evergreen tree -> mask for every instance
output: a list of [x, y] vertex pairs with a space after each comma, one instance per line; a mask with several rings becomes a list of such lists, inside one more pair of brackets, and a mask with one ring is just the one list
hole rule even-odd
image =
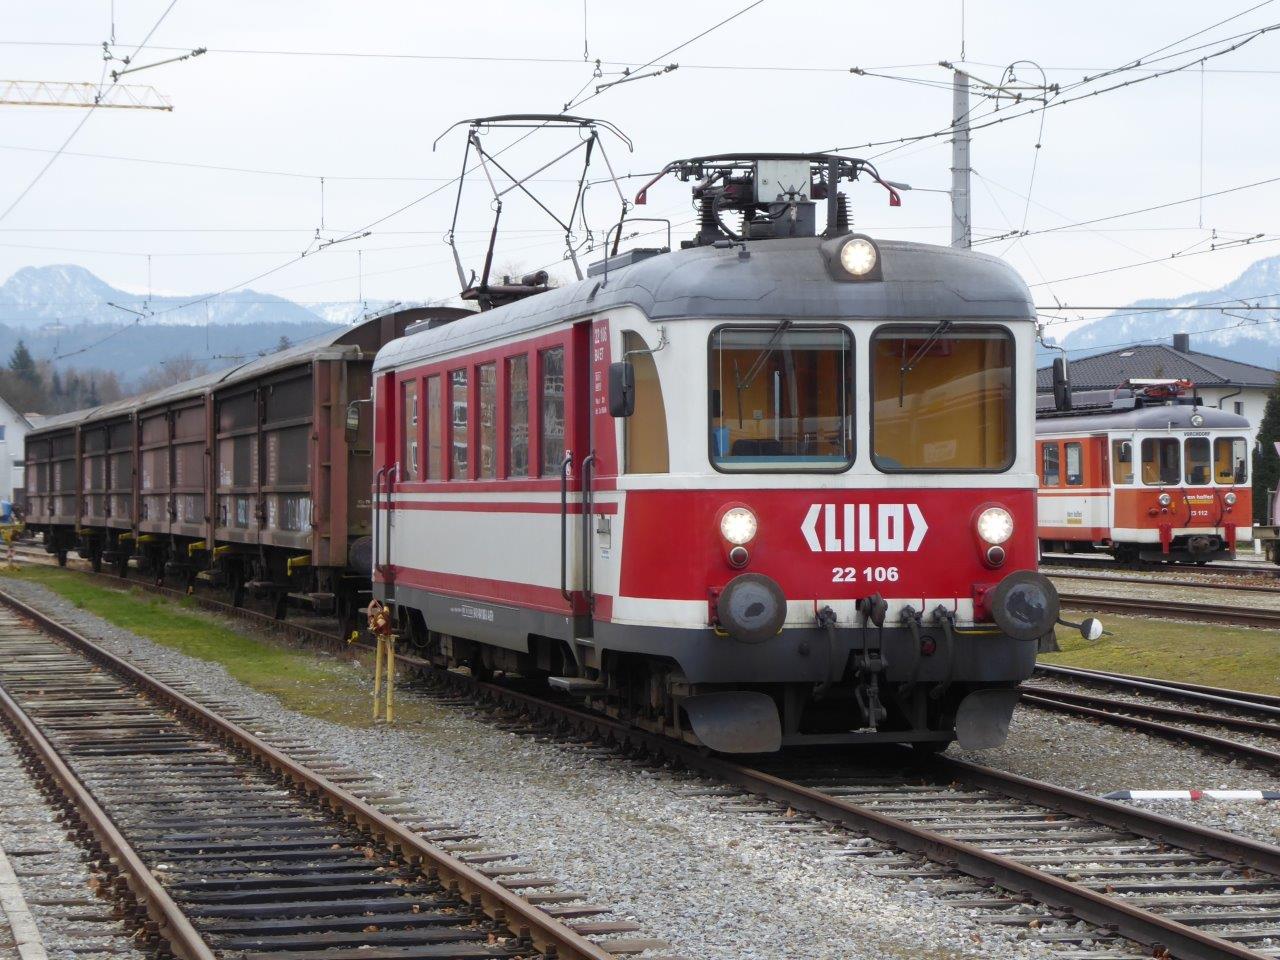
[[1259, 448], [1254, 457], [1253, 470], [1253, 491], [1254, 515], [1257, 523], [1264, 524], [1271, 522], [1271, 501], [1267, 491], [1275, 491], [1280, 484], [1280, 455], [1277, 451], [1275, 444], [1280, 441], [1280, 376], [1270, 392], [1258, 432]]
[[60, 400], [63, 394], [63, 388], [61, 376], [56, 368], [52, 370], [50, 377], [50, 397], [56, 401]]
[[278, 352], [289, 349], [293, 346], [291, 339], [286, 335], [281, 335], [277, 343], [275, 350]]
[[40, 377], [35, 361], [23, 340], [19, 340], [10, 358], [9, 368], [17, 378], [30, 385], [39, 385]]

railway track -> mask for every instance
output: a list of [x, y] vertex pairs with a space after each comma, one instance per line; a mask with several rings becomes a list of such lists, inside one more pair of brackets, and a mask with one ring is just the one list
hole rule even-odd
[[1149, 598], [1066, 592], [1059, 590], [1060, 602], [1065, 606], [1097, 613], [1130, 614], [1149, 617], [1154, 615], [1170, 619], [1280, 629], [1280, 609], [1249, 608], [1238, 604], [1217, 604]]
[[1237, 562], [1215, 562], [1200, 566], [1187, 564], [1147, 563], [1142, 562], [1122, 563], [1101, 555], [1094, 555], [1097, 559], [1087, 559], [1088, 555], [1045, 555], [1040, 558], [1040, 567], [1069, 567], [1104, 570], [1121, 570], [1168, 573], [1175, 570], [1179, 573], [1236, 576], [1250, 576], [1280, 579], [1280, 565], [1270, 564], [1252, 564]]
[[1206, 580], [1202, 581], [1179, 579], [1155, 578], [1118, 574], [1086, 572], [1049, 572], [1050, 579], [1063, 579], [1079, 581], [1120, 583], [1140, 586], [1175, 587], [1184, 587], [1195, 590], [1257, 593], [1275, 595], [1280, 593], [1280, 584], [1273, 586], [1255, 584], [1227, 583]]
[[[410, 655], [399, 662], [445, 694], [517, 716], [521, 722], [667, 759], [721, 784], [713, 791], [734, 808], [794, 825], [798, 816], [845, 828], [899, 851], [875, 863], [875, 869], [932, 883], [989, 923], [1027, 928], [1028, 935], [1060, 948], [1064, 957], [1098, 959], [1125, 957], [1250, 958], [1280, 955], [1280, 848], [1182, 822], [948, 757], [905, 763], [898, 755], [878, 768], [830, 754], [788, 755], [755, 765], [709, 755], [567, 703], [441, 669]], [[198, 597], [200, 603], [278, 628], [281, 624], [266, 615]], [[320, 642], [340, 642], [334, 634], [306, 627], [293, 633]]]
[[[407, 826], [238, 725], [15, 599], [0, 594], [0, 715], [45, 789], [78, 821], [75, 830], [103, 875], [101, 890], [116, 899], [142, 939], [180, 960], [380, 960], [428, 958], [567, 958], [601, 960], [658, 946], [652, 941], [590, 941], [586, 932], [609, 933], [628, 924], [590, 923], [604, 908], [556, 905], [577, 897], [515, 892], [547, 886], [548, 881], [499, 864], [513, 855], [446, 851], [451, 825]], [[555, 913], [580, 920], [577, 930]]]

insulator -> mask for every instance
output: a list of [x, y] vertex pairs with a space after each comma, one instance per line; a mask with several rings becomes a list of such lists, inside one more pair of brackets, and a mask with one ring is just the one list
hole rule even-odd
[[850, 231], [850, 225], [847, 196], [842, 192], [838, 192], [837, 197], [835, 231], [833, 235], [841, 235]]

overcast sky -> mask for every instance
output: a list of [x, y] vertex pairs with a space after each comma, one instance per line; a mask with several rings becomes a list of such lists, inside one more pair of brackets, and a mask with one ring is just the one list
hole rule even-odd
[[[249, 285], [303, 302], [365, 298], [428, 299], [453, 296], [459, 285], [442, 235], [449, 225], [465, 134], [456, 130], [433, 152], [432, 141], [458, 119], [497, 113], [559, 111], [577, 90], [594, 90], [590, 60], [602, 59], [607, 81], [624, 64], [679, 63], [678, 71], [612, 88], [572, 111], [609, 120], [634, 139], [635, 151], [605, 139], [616, 172], [643, 174], [676, 157], [741, 150], [808, 151], [840, 147], [869, 158], [889, 149], [859, 145], [935, 132], [951, 122], [950, 73], [936, 61], [963, 61], [975, 75], [994, 84], [1011, 61], [1036, 61], [1051, 83], [1068, 84], [1151, 53], [1251, 7], [1164, 0], [1051, 4], [966, 0], [945, 1], [762, 3], [674, 54], [659, 56], [746, 6], [748, 2], [618, 4], [592, 0], [583, 0], [434, 2], [227, 0], [214, 4], [177, 0], [137, 64], [203, 45], [209, 54], [124, 78], [153, 86], [173, 102], [174, 112], [99, 109], [20, 204], [0, 221], [0, 280], [24, 265], [74, 262], [131, 291], [153, 286], [157, 292], [195, 293], [230, 287], [286, 263], [308, 246], [321, 222], [320, 177], [325, 177], [324, 237], [342, 236], [438, 189], [372, 232], [275, 271]], [[1276, 177], [1279, 30], [1197, 67], [979, 130], [973, 136], [975, 236], [988, 237], [1024, 225], [1035, 232]], [[1220, 238], [1278, 234], [1279, 183], [1104, 223], [984, 245], [1020, 269], [1041, 304], [1109, 305], [1219, 286], [1280, 245], [1260, 244], [1073, 280], [1066, 278], [1205, 248], [1215, 228]], [[100, 81], [102, 42], [111, 36], [112, 0], [57, 0], [0, 9], [0, 80]], [[77, 109], [0, 105], [0, 210], [10, 205], [85, 115]], [[873, 184], [852, 188], [855, 223], [874, 235], [947, 243], [949, 211], [946, 195], [915, 191], [895, 210]], [[498, 262], [529, 268], [557, 264], [563, 244], [553, 223], [513, 199]], [[949, 186], [950, 144], [940, 136], [877, 157], [882, 175], [925, 189]], [[129, 53], [166, 10], [171, 0], [114, 0], [116, 52]], [[1159, 61], [1162, 69], [1221, 48], [1223, 39], [1280, 21], [1280, 5], [1273, 1], [1159, 55], [1210, 43], [1202, 52]], [[458, 232], [476, 270], [492, 216], [476, 179]], [[566, 135], [540, 132], [503, 157], [524, 174], [569, 147]], [[639, 213], [689, 221], [688, 186], [667, 181]], [[617, 200], [603, 184], [591, 190], [590, 217], [601, 234], [616, 217]], [[561, 204], [575, 170], [567, 164], [547, 170], [540, 188]], [[133, 162], [105, 156], [271, 171], [278, 175]], [[1139, 69], [1081, 88], [1082, 92], [1150, 75]], [[1018, 80], [1039, 83], [1039, 69], [1020, 63]], [[975, 101], [975, 117], [989, 114], [992, 103]], [[855, 76], [851, 66], [897, 77]], [[998, 117], [1027, 110], [1006, 101]]]

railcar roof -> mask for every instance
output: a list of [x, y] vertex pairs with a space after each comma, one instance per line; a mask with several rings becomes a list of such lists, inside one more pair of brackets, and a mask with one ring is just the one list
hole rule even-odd
[[568, 320], [583, 318], [620, 306], [635, 306], [655, 323], [695, 318], [752, 319], [815, 318], [918, 320], [951, 319], [1033, 321], [1036, 315], [1029, 291], [1017, 273], [1001, 259], [971, 251], [903, 241], [878, 241], [883, 280], [858, 283], [832, 281], [821, 253], [821, 238], [748, 241], [745, 260], [737, 246], [725, 250], [707, 246], [658, 255], [610, 272], [608, 276], [590, 278], [391, 342], [379, 351], [374, 368], [380, 370], [524, 334]]
[[[1041, 416], [1037, 418], [1036, 434], [1080, 434], [1110, 431], [1175, 429], [1182, 430], [1205, 429], [1235, 429], [1245, 431], [1252, 429], [1246, 417], [1213, 407], [1185, 405], [1153, 406], [1124, 410], [1108, 410], [1080, 411], [1079, 415]], [[1204, 421], [1198, 425], [1191, 424], [1192, 414], [1199, 414]]]
[[345, 342], [353, 338], [353, 331], [359, 331], [363, 325], [337, 329], [306, 340], [286, 349], [190, 379], [174, 385], [98, 406], [48, 417], [32, 428], [27, 435], [38, 435], [106, 419], [136, 410], [143, 410], [161, 404], [201, 395], [210, 389], [250, 379], [306, 361], [318, 358], [354, 355], [361, 350], [358, 346]]

